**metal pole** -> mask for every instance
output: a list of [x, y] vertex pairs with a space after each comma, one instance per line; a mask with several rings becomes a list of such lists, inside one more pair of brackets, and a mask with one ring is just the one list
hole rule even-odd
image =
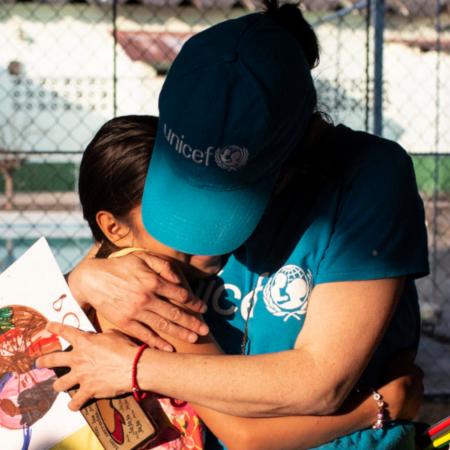
[[436, 66], [435, 95], [435, 147], [434, 170], [434, 187], [432, 200], [433, 204], [432, 236], [431, 257], [431, 274], [433, 294], [432, 305], [436, 308], [433, 313], [438, 312], [443, 309], [443, 304], [438, 300], [439, 288], [437, 273], [439, 264], [438, 255], [438, 241], [439, 237], [438, 220], [440, 212], [438, 206], [440, 190], [440, 165], [441, 161], [440, 154], [440, 114], [441, 106], [440, 102], [441, 88], [441, 54], [442, 46], [441, 35], [442, 31], [441, 14], [441, 0], [436, 0], [435, 12], [436, 18], [435, 26], [436, 34]]
[[113, 0], [112, 11], [113, 33], [113, 116], [116, 117], [117, 115], [117, 22], [118, 8], [118, 4], [117, 0]]
[[366, 79], [365, 94], [365, 131], [370, 133], [370, 126], [371, 92], [371, 31], [372, 16], [371, 11], [371, 2], [367, 0], [366, 7], [366, 62], [365, 75]]
[[341, 63], [340, 57], [341, 57], [340, 53], [342, 42], [341, 43], [342, 37], [342, 29], [343, 21], [342, 17], [339, 17], [337, 23], [337, 29], [336, 50], [335, 48], [336, 54], [336, 71], [334, 89], [334, 111], [336, 115], [336, 120], [339, 124], [339, 118], [342, 105], [341, 103], [340, 94], [341, 90], [340, 85], [340, 61]]
[[373, 107], [374, 113], [373, 130], [374, 134], [381, 136], [383, 132], [383, 58], [384, 36], [385, 22], [384, 18], [385, 8], [385, 0], [372, 0], [372, 12], [374, 28], [374, 94]]

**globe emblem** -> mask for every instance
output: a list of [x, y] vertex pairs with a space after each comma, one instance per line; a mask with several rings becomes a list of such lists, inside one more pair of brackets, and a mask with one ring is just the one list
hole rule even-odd
[[307, 304], [312, 287], [312, 275], [310, 271], [306, 271], [295, 265], [287, 265], [278, 270], [269, 280], [264, 289], [263, 295], [266, 306], [269, 312], [276, 316], [284, 317], [284, 321], [294, 316], [298, 321], [306, 312]]
[[240, 147], [236, 145], [232, 145], [227, 147], [217, 149], [215, 153], [215, 159], [216, 163], [219, 167], [228, 171], [235, 171], [246, 164], [249, 156], [248, 151], [245, 147]]

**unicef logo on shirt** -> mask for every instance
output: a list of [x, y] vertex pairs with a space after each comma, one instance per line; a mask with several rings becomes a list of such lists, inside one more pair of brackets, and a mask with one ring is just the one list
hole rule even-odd
[[235, 171], [242, 167], [246, 164], [248, 160], [249, 154], [248, 150], [244, 147], [240, 147], [236, 145], [232, 145], [227, 147], [217, 149], [215, 153], [215, 159], [216, 163], [219, 167], [228, 171]]
[[263, 296], [267, 308], [274, 316], [283, 317], [284, 322], [291, 317], [300, 320], [301, 316], [306, 314], [308, 300], [312, 289], [312, 273], [308, 270], [307, 272], [295, 265], [288, 265], [283, 267], [272, 276], [264, 287]]

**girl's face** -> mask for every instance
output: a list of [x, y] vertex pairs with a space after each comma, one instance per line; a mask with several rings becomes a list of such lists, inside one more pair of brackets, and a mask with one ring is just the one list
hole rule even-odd
[[200, 278], [219, 273], [222, 266], [222, 256], [210, 256], [192, 255], [180, 252], [167, 246], [153, 238], [146, 230], [142, 222], [141, 207], [140, 205], [131, 210], [128, 217], [130, 228], [130, 232], [128, 236], [129, 242], [126, 246], [142, 248], [151, 252], [165, 256], [175, 260], [181, 263], [183, 271], [188, 278]]

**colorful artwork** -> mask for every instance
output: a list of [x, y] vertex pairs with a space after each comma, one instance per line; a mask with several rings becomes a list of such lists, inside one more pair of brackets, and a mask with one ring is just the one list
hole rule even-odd
[[[66, 394], [56, 394], [52, 387], [56, 377], [54, 370], [36, 368], [35, 361], [41, 354], [64, 349], [67, 344], [45, 330], [45, 326], [48, 320], [63, 322], [87, 330], [92, 330], [92, 326], [72, 296], [45, 239], [41, 239], [20, 258], [0, 275], [0, 450], [45, 450], [53, 447], [67, 437], [84, 427], [86, 423], [80, 413], [70, 411], [67, 407], [70, 397]], [[80, 442], [73, 449], [82, 449], [84, 444]]]
[[22, 449], [27, 449], [31, 436], [31, 426], [45, 415], [55, 401], [57, 395], [52, 388], [52, 384], [56, 377], [53, 370], [35, 368], [34, 362], [37, 357], [45, 353], [62, 349], [58, 338], [45, 331], [45, 325], [47, 321], [45, 317], [32, 308], [15, 305], [0, 308], [0, 425], [9, 429], [23, 429], [24, 439]]
[[128, 450], [140, 448], [156, 434], [156, 427], [131, 395], [97, 401], [86, 405], [81, 412], [73, 412], [68, 409], [70, 398], [68, 393], [56, 394], [51, 387], [57, 376], [53, 370], [36, 368], [35, 361], [41, 354], [65, 349], [69, 344], [47, 332], [45, 326], [48, 320], [60, 322], [88, 331], [94, 331], [94, 328], [73, 297], [45, 239], [41, 238], [27, 252], [0, 275], [0, 450], [88, 450], [98, 446], [113, 450]]

